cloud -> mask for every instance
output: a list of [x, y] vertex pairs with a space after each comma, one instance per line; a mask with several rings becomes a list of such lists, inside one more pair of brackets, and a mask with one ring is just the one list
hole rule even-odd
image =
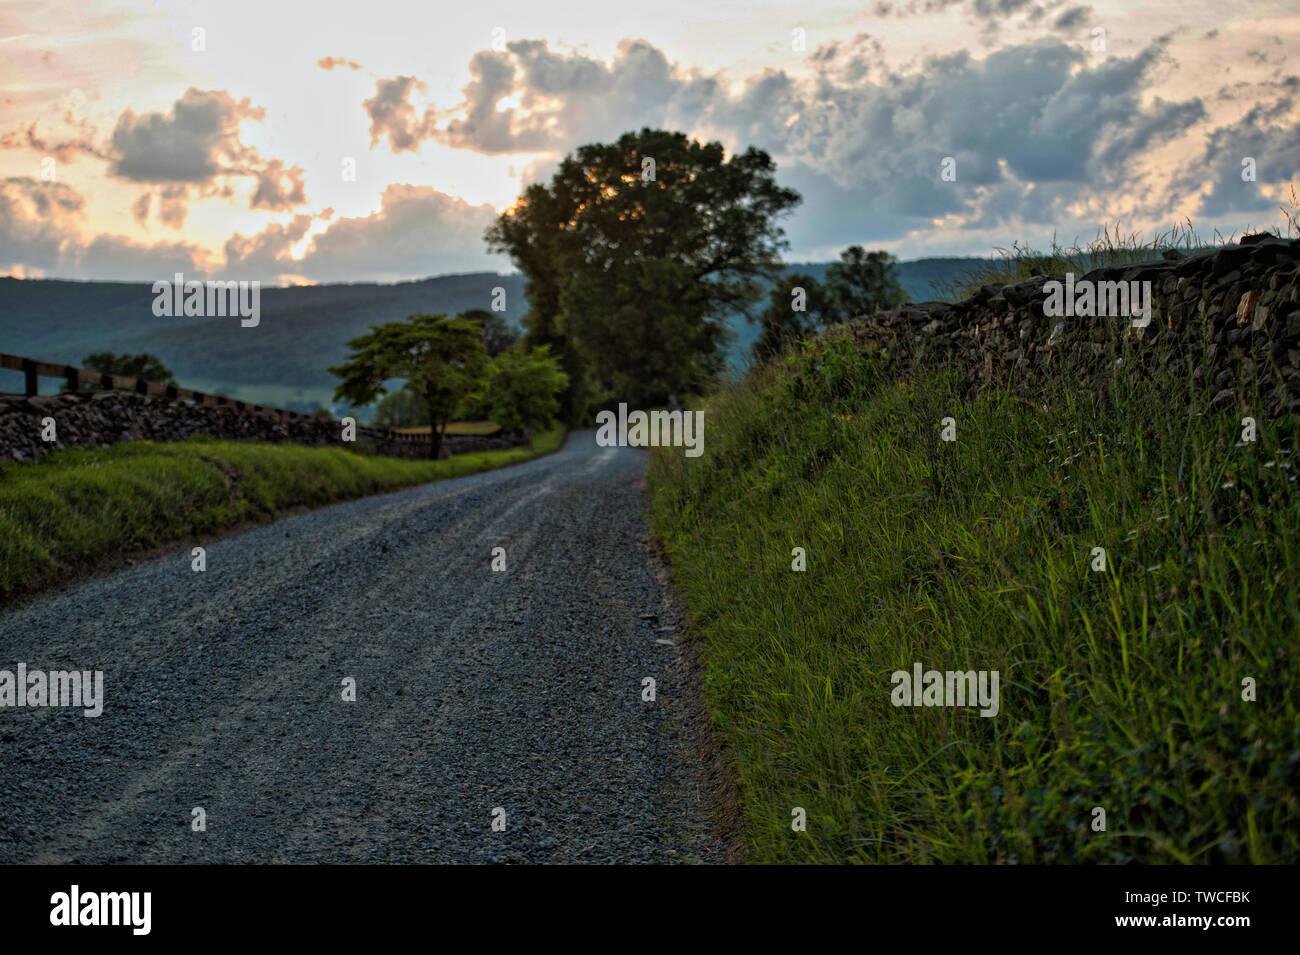
[[224, 272], [231, 277], [238, 276], [248, 279], [273, 278], [281, 274], [298, 271], [300, 264], [291, 260], [290, 249], [305, 236], [313, 218], [306, 214], [295, 215], [289, 224], [273, 223], [256, 236], [250, 237], [235, 235], [225, 243], [224, 250], [226, 258]]
[[[610, 64], [579, 54], [565, 55], [551, 51], [544, 41], [526, 40], [509, 43], [505, 53], [478, 52], [471, 62], [470, 73], [476, 78], [465, 87], [464, 118], [450, 120], [435, 136], [449, 146], [493, 153], [567, 150], [577, 143], [614, 138], [633, 124], [633, 117], [668, 113], [678, 107], [687, 120], [705, 100], [718, 96], [718, 83], [672, 66], [663, 52], [643, 40], [623, 40]], [[504, 97], [517, 97], [518, 105], [499, 110], [497, 105]]]
[[189, 88], [168, 113], [153, 112], [140, 115], [129, 109], [121, 114], [111, 136], [109, 175], [130, 181], [157, 185], [161, 221], [178, 228], [186, 217], [186, 203], [196, 196], [230, 195], [228, 180], [232, 177], [251, 177], [255, 184], [249, 207], [281, 212], [307, 203], [302, 167], [286, 165], [283, 160], [265, 158], [241, 141], [240, 124], [247, 120], [262, 121], [266, 110], [252, 105], [249, 99], [237, 100], [225, 91], [205, 91]]
[[352, 70], [361, 70], [362, 68], [359, 63], [339, 57], [324, 57], [318, 61], [317, 65], [321, 68], [328, 71], [332, 70], [336, 67], [345, 67]]
[[61, 264], [64, 251], [84, 215], [84, 199], [64, 183], [45, 182], [28, 177], [10, 177], [0, 181], [0, 265], [21, 263], [47, 271]]
[[[1280, 184], [1300, 180], [1300, 124], [1294, 120], [1293, 100], [1285, 96], [1270, 104], [1256, 103], [1240, 121], [1212, 130], [1202, 152], [1179, 168], [1174, 178], [1174, 188], [1180, 195], [1200, 195], [1195, 214], [1207, 219], [1240, 212], [1275, 213], [1278, 203], [1261, 193], [1260, 184]], [[1254, 159], [1256, 181], [1243, 181], [1243, 160]]]
[[240, 142], [239, 124], [246, 119], [262, 120], [266, 111], [252, 106], [248, 98], [238, 102], [225, 91], [201, 91], [191, 87], [174, 105], [169, 114], [155, 112], [138, 116], [128, 109], [121, 115], [111, 136], [113, 158], [110, 167], [110, 175], [136, 182], [206, 184], [222, 173], [240, 172], [255, 159], [255, 152]]
[[198, 277], [208, 274], [203, 267], [204, 256], [194, 245], [180, 241], [145, 245], [120, 235], [102, 235], [94, 238], [89, 244], [72, 246], [66, 261], [59, 271], [64, 277], [102, 280], [145, 281], [169, 278], [177, 271]]
[[[634, 123], [630, 118], [653, 113], [664, 105], [664, 97], [674, 97], [688, 107], [694, 94], [692, 75], [675, 70], [661, 51], [642, 40], [623, 40], [612, 64], [577, 53], [567, 54], [552, 52], [545, 41], [524, 40], [508, 43], [506, 51], [479, 51], [469, 61], [471, 80], [463, 89], [463, 103], [440, 114], [429, 106], [421, 114], [410, 101], [411, 94], [425, 89], [414, 77], [404, 76], [379, 81], [376, 96], [363, 103], [371, 121], [372, 143], [387, 136], [394, 152], [416, 149], [422, 141], [431, 139], [449, 146], [489, 154], [567, 150], [577, 143], [616, 136]], [[704, 88], [712, 95], [717, 81], [701, 79]], [[498, 109], [503, 99], [517, 98], [518, 104]]]
[[[630, 128], [645, 126], [684, 129], [697, 138], [718, 138], [733, 151], [755, 144], [778, 159], [781, 179], [804, 193], [805, 203], [791, 226], [793, 242], [819, 224], [856, 217], [858, 231], [886, 242], [945, 219], [955, 230], [1011, 221], [1050, 222], [1075, 201], [1112, 190], [1127, 191], [1135, 164], [1150, 150], [1184, 135], [1207, 117], [1199, 99], [1171, 101], [1147, 96], [1158, 66], [1168, 59], [1159, 42], [1133, 56], [1096, 61], [1078, 45], [1049, 37], [997, 50], [980, 59], [965, 51], [928, 58], [914, 69], [891, 71], [879, 63], [876, 40], [861, 32], [849, 41], [823, 45], [812, 56], [814, 77], [797, 79], [781, 70], [767, 70], [735, 88], [699, 71], [682, 69], [645, 41], [625, 41], [610, 61], [552, 50], [541, 40], [514, 41], [502, 52], [475, 53], [461, 103], [439, 114], [428, 106], [421, 115], [409, 99], [420, 87], [408, 76], [387, 91], [405, 109], [388, 111], [382, 129], [408, 149], [427, 139], [486, 154], [531, 152], [547, 158], [531, 160], [524, 178], [553, 168], [554, 160], [585, 142], [610, 140]], [[989, 0], [973, 10], [991, 18], [1023, 12], [1029, 5], [1012, 0]], [[942, 182], [939, 165], [945, 156], [957, 160], [958, 182]]]
[[[391, 184], [385, 189], [379, 211], [364, 217], [334, 218], [334, 209], [326, 209], [316, 216], [298, 214], [289, 223], [273, 224], [254, 236], [234, 235], [224, 244], [225, 264], [222, 271], [227, 277], [271, 281], [290, 275], [317, 281], [394, 281], [452, 272], [492, 270], [504, 263], [488, 254], [481, 236], [496, 214], [490, 205], [475, 206], [426, 186]], [[314, 220], [331, 224], [311, 238], [301, 259], [292, 258], [292, 249], [306, 236]]]
[[24, 274], [36, 271], [74, 278], [138, 280], [171, 273], [177, 270], [199, 273], [200, 255], [195, 246], [179, 242], [144, 245], [121, 236], [101, 235], [86, 243], [80, 237], [85, 208], [84, 199], [68, 185], [22, 177], [0, 180], [0, 265], [21, 265]]
[[102, 159], [108, 158], [104, 151], [87, 136], [59, 141], [42, 138], [37, 132], [38, 122], [33, 122], [24, 131], [7, 133], [0, 138], [0, 149], [13, 149], [26, 148], [56, 157], [61, 162], [71, 162], [79, 153]]
[[1092, 19], [1092, 7], [1082, 6], [1072, 6], [1060, 14], [1053, 22], [1053, 29], [1060, 31], [1069, 31], [1085, 25]]
[[187, 202], [188, 192], [186, 186], [182, 184], [172, 184], [158, 190], [159, 206], [159, 219], [166, 225], [179, 229], [184, 223], [187, 213]]
[[286, 210], [302, 205], [306, 202], [303, 178], [303, 170], [299, 167], [286, 168], [284, 162], [278, 159], [272, 159], [256, 172], [257, 180], [257, 187], [251, 202], [250, 208], [262, 208], [274, 211]]
[[474, 205], [426, 186], [391, 184], [385, 189], [380, 210], [368, 217], [336, 218], [326, 230], [314, 237], [302, 260], [289, 271], [318, 280], [336, 280], [342, 275], [356, 281], [390, 281], [449, 272], [482, 270], [500, 267], [500, 260], [487, 255], [482, 233], [497, 217], [490, 205]]
[[1030, 8], [1034, 0], [975, 0], [971, 5], [972, 14], [981, 19], [995, 19], [1007, 17]]
[[370, 129], [372, 149], [384, 136], [388, 137], [390, 148], [394, 153], [415, 150], [423, 139], [427, 138], [434, 122], [432, 110], [427, 110], [423, 119], [418, 119], [414, 108], [407, 99], [413, 90], [422, 91], [426, 88], [424, 84], [409, 75], [378, 81], [376, 95], [372, 98], [364, 101], [363, 106], [371, 121]]

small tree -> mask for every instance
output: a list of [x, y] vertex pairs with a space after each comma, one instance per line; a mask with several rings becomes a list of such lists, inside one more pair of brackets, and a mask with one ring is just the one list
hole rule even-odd
[[[761, 333], [754, 346], [755, 357], [766, 361], [794, 342], [817, 333], [828, 321], [831, 306], [825, 288], [813, 276], [802, 273], [790, 273], [770, 292], [768, 305], [759, 318]], [[802, 288], [801, 300], [796, 300], [795, 291]], [[801, 310], [794, 309], [797, 303], [803, 305]]]
[[[120, 356], [108, 352], [92, 354], [83, 359], [82, 365], [87, 369], [118, 376], [138, 378], [174, 386], [176, 382], [172, 372], [166, 368], [158, 357], [148, 353], [135, 354], [125, 353]], [[95, 388], [95, 383], [84, 383], [83, 387], [91, 390]]]
[[406, 387], [423, 399], [426, 417], [431, 429], [431, 457], [439, 456], [447, 422], [453, 417], [464, 400], [482, 385], [487, 362], [479, 324], [474, 321], [437, 315], [410, 315], [407, 320], [371, 327], [371, 331], [350, 341], [348, 345], [352, 352], [346, 363], [326, 369], [341, 379], [334, 393], [334, 401], [346, 400], [355, 405], [366, 405], [387, 392], [384, 383], [398, 377], [407, 379]]
[[481, 309], [472, 309], [461, 313], [459, 317], [480, 322], [482, 329], [482, 339], [488, 358], [495, 358], [518, 343], [520, 336], [505, 320], [500, 314]]
[[[827, 267], [824, 281], [819, 283], [813, 276], [801, 273], [789, 273], [770, 292], [767, 307], [759, 317], [761, 333], [753, 348], [755, 358], [766, 361], [793, 342], [850, 319], [894, 308], [908, 301], [910, 297], [899, 281], [896, 259], [884, 251], [865, 252], [860, 246], [850, 246], [841, 255], [840, 260]], [[804, 290], [803, 311], [795, 311], [793, 292], [797, 287]]]
[[841, 255], [840, 261], [830, 266], [826, 273], [824, 287], [832, 314], [827, 325], [894, 308], [909, 301], [910, 297], [899, 282], [897, 264], [893, 256], [884, 251], [865, 252], [861, 246], [849, 246]]
[[424, 399], [407, 385], [399, 389], [386, 394], [380, 401], [371, 422], [374, 427], [388, 429], [416, 426], [427, 422], [427, 417]]
[[492, 420], [506, 431], [547, 427], [560, 409], [559, 395], [568, 387], [569, 378], [545, 345], [529, 349], [517, 347], [501, 353], [494, 361], [488, 384], [487, 401]]

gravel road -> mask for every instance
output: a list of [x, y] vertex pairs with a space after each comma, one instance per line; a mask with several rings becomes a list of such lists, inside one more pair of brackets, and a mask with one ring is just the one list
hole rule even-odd
[[[672, 631], [676, 624], [646, 551], [642, 509], [646, 457], [634, 448], [597, 448], [593, 432], [578, 432], [554, 455], [506, 469], [333, 506], [205, 544], [207, 572], [193, 572], [188, 549], [49, 593], [35, 602], [0, 612], [0, 668], [103, 670], [104, 713], [87, 719], [79, 708], [0, 708], [0, 863], [379, 862], [721, 862], [723, 849], [713, 831], [684, 689], [686, 667]], [[642, 701], [644, 676], [656, 679], [656, 701]], [[506, 571], [491, 570], [495, 547], [505, 548]], [[356, 702], [344, 701], [343, 680], [355, 678]], [[193, 831], [194, 808], [204, 809], [207, 831]], [[492, 831], [493, 811], [504, 809], [505, 831]]]

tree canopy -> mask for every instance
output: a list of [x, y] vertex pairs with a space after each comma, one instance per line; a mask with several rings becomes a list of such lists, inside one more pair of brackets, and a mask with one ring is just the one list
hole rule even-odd
[[481, 387], [488, 360], [481, 336], [481, 323], [461, 317], [450, 318], [442, 314], [428, 315], [416, 314], [404, 321], [372, 326], [371, 331], [349, 341], [351, 353], [346, 363], [327, 369], [341, 380], [334, 393], [335, 401], [346, 400], [356, 406], [364, 406], [387, 392], [386, 383], [398, 378], [406, 378], [408, 388], [422, 399], [432, 434], [432, 457], [438, 457], [445, 427], [466, 399]]
[[495, 358], [515, 345], [519, 340], [520, 336], [505, 320], [501, 314], [483, 309], [471, 309], [461, 313], [460, 317], [480, 322], [482, 329], [481, 337], [488, 357]]
[[867, 252], [860, 246], [852, 245], [841, 253], [840, 261], [830, 266], [825, 275], [826, 296], [834, 312], [833, 320], [837, 322], [894, 308], [908, 301], [910, 297], [900, 283], [896, 258], [884, 251]]
[[135, 354], [125, 353], [119, 356], [112, 353], [93, 353], [82, 360], [85, 368], [103, 373], [126, 377], [134, 377], [169, 385], [177, 384], [173, 374], [156, 355], [148, 353]]
[[775, 166], [766, 152], [752, 148], [728, 158], [720, 143], [701, 143], [677, 132], [643, 129], [610, 144], [586, 144], [564, 160], [548, 185], [534, 184], [485, 233], [491, 249], [508, 253], [527, 279], [530, 310], [525, 319], [528, 345], [552, 345], [571, 381], [566, 410], [571, 418], [588, 409], [579, 407], [591, 397], [649, 404], [699, 387], [723, 366], [726, 314], [748, 312], [780, 270], [779, 252], [787, 246], [776, 220], [800, 202], [798, 194], [775, 184]]
[[770, 291], [766, 309], [760, 317], [761, 333], [753, 349], [759, 358], [768, 358], [795, 341], [852, 318], [894, 308], [908, 301], [910, 297], [899, 281], [897, 263], [893, 256], [883, 251], [865, 252], [862, 247], [854, 245], [843, 251], [839, 261], [828, 267], [823, 283], [804, 273], [790, 273]]
[[530, 349], [520, 346], [501, 353], [493, 362], [489, 377], [486, 401], [488, 413], [492, 420], [505, 430], [535, 429], [549, 426], [560, 407], [558, 396], [568, 384], [568, 377], [546, 346], [537, 346]]

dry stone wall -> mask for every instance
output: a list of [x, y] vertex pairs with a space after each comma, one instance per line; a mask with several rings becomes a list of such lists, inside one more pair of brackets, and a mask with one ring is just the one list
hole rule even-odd
[[[299, 415], [225, 405], [199, 404], [179, 399], [117, 391], [101, 391], [38, 397], [0, 396], [0, 458], [17, 461], [32, 460], [56, 448], [105, 446], [115, 442], [134, 440], [179, 441], [203, 434], [222, 439], [262, 441], [289, 441], [307, 446], [343, 446], [340, 422]], [[409, 458], [426, 458], [429, 453], [428, 440], [400, 440], [387, 431], [357, 427], [357, 445], [378, 454]], [[526, 442], [524, 433], [500, 433], [490, 436], [448, 435], [443, 441], [441, 457], [474, 451], [506, 449]], [[57, 442], [42, 441], [42, 421], [48, 417], [54, 419]]]
[[1269, 416], [1300, 410], [1300, 242], [1263, 234], [1243, 237], [1239, 245], [1188, 255], [1170, 250], [1158, 261], [1099, 269], [1073, 278], [1073, 282], [1149, 282], [1152, 299], [1149, 324], [1136, 328], [1126, 316], [1061, 316], [1045, 313], [1054, 281], [1064, 283], [1066, 275], [1040, 276], [1018, 284], [986, 286], [970, 298], [957, 304], [923, 302], [851, 321], [848, 329], [859, 348], [907, 367], [922, 363], [951, 363], [966, 373], [971, 391], [996, 381], [1030, 385], [1070, 365], [1098, 369], [1128, 361], [1135, 371], [1152, 362], [1181, 361], [1213, 406], [1237, 405], [1252, 411], [1257, 388]]

